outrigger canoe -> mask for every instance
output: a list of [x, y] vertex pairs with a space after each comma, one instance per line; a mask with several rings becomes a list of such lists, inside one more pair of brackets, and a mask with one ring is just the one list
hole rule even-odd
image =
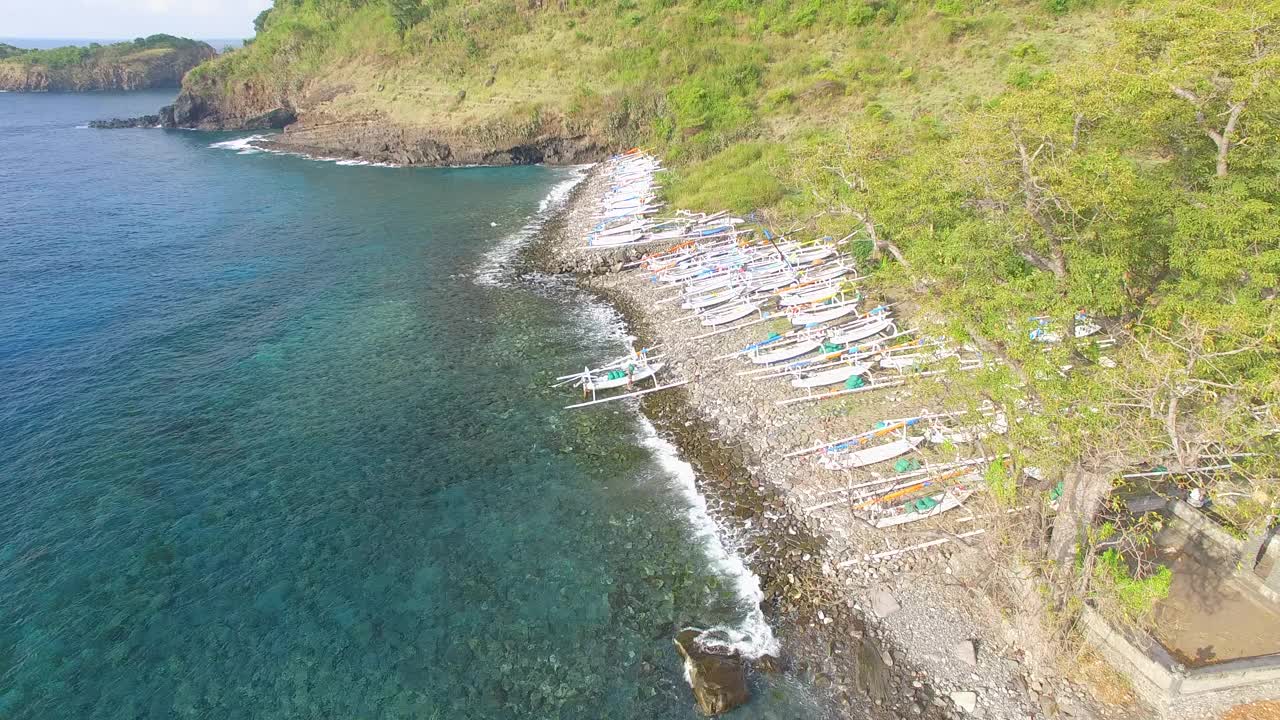
[[793, 359], [809, 353], [823, 345], [821, 339], [797, 342], [766, 353], [753, 354], [751, 359], [754, 364], [764, 365]]
[[842, 469], [863, 467], [886, 461], [900, 456], [912, 451], [924, 441], [924, 436], [914, 436], [899, 439], [888, 443], [860, 450], [840, 453], [836, 455], [824, 457], [819, 460], [820, 465], [828, 469]]
[[854, 363], [842, 367], [838, 367], [813, 373], [806, 376], [796, 378], [791, 381], [792, 386], [799, 389], [811, 389], [844, 383], [854, 376], [864, 375], [870, 369], [870, 365], [865, 363]]

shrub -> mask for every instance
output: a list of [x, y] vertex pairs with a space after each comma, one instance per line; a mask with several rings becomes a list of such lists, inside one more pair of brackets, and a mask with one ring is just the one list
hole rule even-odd
[[1120, 612], [1129, 620], [1136, 621], [1143, 619], [1151, 612], [1157, 602], [1167, 597], [1171, 586], [1172, 572], [1167, 566], [1158, 566], [1153, 572], [1142, 578], [1134, 577], [1120, 553], [1114, 549], [1108, 549], [1096, 558], [1094, 569], [1095, 591], [1107, 596], [1103, 599], [1113, 601]]

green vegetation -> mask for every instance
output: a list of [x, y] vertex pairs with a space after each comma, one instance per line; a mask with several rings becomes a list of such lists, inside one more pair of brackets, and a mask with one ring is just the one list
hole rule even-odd
[[102, 64], [126, 61], [154, 50], [181, 50], [202, 47], [202, 42], [163, 34], [157, 34], [143, 38], [107, 45], [93, 43], [88, 46], [68, 46], [39, 50], [24, 50], [0, 44], [0, 59], [11, 59], [30, 65], [40, 65], [52, 68], [64, 68], [92, 62]]
[[1159, 566], [1146, 576], [1139, 578], [1135, 577], [1118, 551], [1111, 548], [1099, 556], [1094, 569], [1097, 589], [1112, 595], [1118, 608], [1128, 620], [1136, 621], [1145, 618], [1153, 609], [1155, 604], [1168, 596], [1172, 580], [1172, 572], [1167, 566]]
[[[568, 127], [625, 144], [644, 144], [667, 160], [666, 193], [676, 206], [756, 212], [775, 227], [843, 237], [852, 230], [880, 289], [907, 299], [958, 339], [979, 343], [1003, 365], [954, 379], [954, 393], [993, 401], [1022, 418], [1000, 442], [1015, 462], [990, 484], [1010, 507], [1065, 481], [1052, 542], [1028, 541], [1062, 596], [1105, 577], [1132, 610], [1142, 609], [1160, 583], [1127, 586], [1117, 573], [1119, 558], [1103, 553], [1098, 572], [1077, 572], [1073, 559], [1121, 472], [1146, 463], [1183, 471], [1211, 464], [1232, 466], [1211, 480], [1211, 493], [1245, 532], [1276, 510], [1280, 492], [1280, 318], [1276, 298], [1280, 282], [1280, 114], [1280, 2], [1219, 0], [570, 0], [283, 0], [258, 18], [255, 42], [193, 71], [187, 84], [197, 90], [228, 93], [252, 85], [286, 96], [318, 79], [344, 89], [324, 99], [332, 113], [379, 114], [391, 122], [446, 128], [562, 117]], [[1120, 342], [1105, 350], [1071, 336], [1074, 317], [1083, 308]], [[1031, 340], [1035, 317], [1045, 317], [1065, 338], [1051, 345]], [[1046, 471], [1035, 488], [1020, 488], [1031, 465]], [[1037, 404], [1034, 415], [1014, 410], [1020, 400]]]
[[1155, 536], [1163, 528], [1164, 520], [1158, 513], [1148, 513], [1138, 517], [1126, 518], [1122, 526], [1108, 520], [1090, 531], [1087, 546], [1081, 549], [1076, 561], [1077, 572], [1090, 584], [1089, 597], [1093, 605], [1112, 620], [1123, 624], [1144, 623], [1149, 619], [1157, 603], [1168, 597], [1172, 581], [1172, 572], [1166, 565], [1152, 564], [1145, 559], [1151, 554]]

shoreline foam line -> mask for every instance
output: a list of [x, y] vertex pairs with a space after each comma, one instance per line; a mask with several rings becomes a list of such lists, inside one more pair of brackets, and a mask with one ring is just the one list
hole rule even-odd
[[381, 163], [351, 158], [312, 155], [307, 153], [283, 150], [263, 147], [257, 144], [270, 138], [266, 135], [256, 134], [239, 138], [211, 143], [208, 147], [212, 149], [234, 150], [238, 154], [245, 155], [263, 153], [298, 157], [317, 162], [330, 162], [343, 166], [362, 166], [393, 168], [402, 167], [391, 163]]
[[[765, 598], [759, 578], [750, 568], [737, 548], [743, 545], [712, 514], [706, 496], [698, 489], [694, 467], [682, 458], [675, 445], [661, 436], [648, 417], [633, 407], [639, 425], [638, 444], [650, 451], [661, 473], [683, 500], [683, 507], [673, 508], [687, 517], [694, 535], [688, 539], [691, 544], [702, 548], [711, 571], [732, 583], [740, 620], [736, 628], [720, 625], [698, 626], [707, 632], [700, 640], [709, 646], [738, 651], [749, 659], [780, 654], [780, 644], [763, 612], [762, 605]], [[569, 306], [580, 319], [579, 326], [586, 337], [597, 340], [606, 337], [619, 344], [631, 333], [625, 317], [617, 307], [573, 285], [564, 290], [582, 294]]]
[[553, 185], [541, 201], [538, 209], [521, 228], [498, 241], [496, 245], [485, 253], [482, 262], [473, 273], [475, 284], [495, 287], [503, 285], [510, 277], [512, 264], [521, 248], [536, 237], [547, 223], [564, 205], [573, 189], [585, 179], [592, 165], [572, 165], [569, 177]]
[[696, 472], [690, 464], [681, 458], [676, 447], [661, 436], [648, 418], [638, 413], [641, 429], [640, 444], [652, 452], [660, 467], [669, 475], [688, 503], [687, 516], [696, 535], [692, 540], [703, 548], [713, 570], [731, 580], [745, 615], [738, 627], [711, 626], [711, 636], [720, 635], [728, 639], [720, 644], [705, 636], [707, 643], [738, 651], [747, 658], [754, 659], [764, 655], [778, 655], [779, 644], [761, 608], [764, 597], [759, 578], [747, 565], [742, 556], [726, 547], [724, 528], [711, 516], [706, 498], [696, 486]]

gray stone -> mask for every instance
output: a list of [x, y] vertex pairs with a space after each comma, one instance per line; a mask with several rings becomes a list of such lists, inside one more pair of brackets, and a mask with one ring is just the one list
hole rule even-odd
[[961, 641], [951, 646], [951, 656], [968, 666], [973, 667], [978, 667], [978, 648], [973, 641]]
[[901, 609], [899, 604], [895, 597], [886, 589], [882, 587], [878, 587], [872, 591], [870, 599], [872, 610], [876, 616], [882, 619], [889, 617]]
[[956, 691], [949, 694], [952, 701], [959, 709], [967, 713], [973, 713], [977, 706], [977, 693], [970, 691]]

